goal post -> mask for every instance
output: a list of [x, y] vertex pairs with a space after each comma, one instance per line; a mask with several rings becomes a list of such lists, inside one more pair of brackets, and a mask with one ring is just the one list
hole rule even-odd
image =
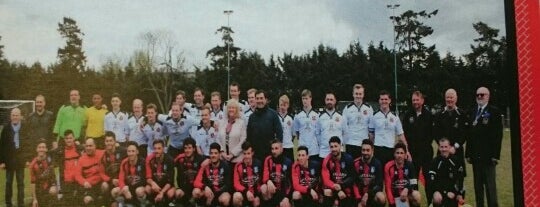
[[0, 123], [3, 125], [9, 122], [10, 113], [12, 109], [17, 107], [21, 110], [21, 114], [23, 118], [27, 116], [35, 110], [35, 101], [33, 100], [0, 100]]

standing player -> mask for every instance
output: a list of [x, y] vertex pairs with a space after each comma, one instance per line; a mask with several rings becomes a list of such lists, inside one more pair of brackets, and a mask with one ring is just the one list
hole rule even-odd
[[317, 124], [318, 143], [320, 148], [319, 154], [320, 158], [325, 159], [330, 152], [329, 142], [330, 138], [334, 136], [341, 140], [343, 137], [344, 128], [342, 115], [336, 111], [336, 95], [332, 92], [327, 92], [325, 98], [325, 107], [324, 111], [320, 115]]
[[303, 106], [302, 110], [295, 115], [294, 120], [294, 130], [298, 139], [298, 146], [307, 146], [309, 154], [309, 160], [320, 160], [319, 155], [319, 147], [318, 140], [316, 134], [316, 125], [318, 121], [319, 115], [316, 111], [313, 110], [311, 103], [312, 99], [312, 95], [310, 90], [304, 89], [302, 92], [302, 102]]
[[383, 167], [380, 162], [380, 161], [373, 157], [374, 149], [373, 142], [368, 139], [363, 139], [361, 147], [361, 157], [357, 158], [354, 163], [355, 169], [358, 176], [357, 183], [355, 186], [355, 198], [359, 201], [358, 205], [359, 207], [374, 206], [384, 206], [386, 202], [386, 198], [383, 192]]
[[343, 110], [344, 126], [345, 130], [344, 135], [344, 140], [347, 154], [349, 154], [355, 159], [361, 156], [361, 148], [360, 143], [364, 140], [369, 138], [368, 128], [369, 122], [373, 114], [373, 110], [371, 106], [367, 105], [364, 101], [364, 87], [360, 84], [355, 84], [353, 87], [353, 94], [354, 102], [346, 106]]
[[201, 121], [199, 125], [191, 130], [190, 134], [193, 139], [195, 139], [197, 146], [195, 146], [197, 154], [203, 155], [207, 157], [209, 156], [209, 145], [218, 141], [218, 136], [217, 129], [213, 126], [215, 126], [214, 121], [211, 120], [210, 115], [210, 109], [206, 106], [201, 109]]
[[133, 141], [137, 143], [138, 152], [140, 157], [145, 158], [147, 154], [148, 143], [145, 139], [145, 137], [141, 130], [141, 126], [144, 121], [145, 117], [143, 114], [143, 104], [142, 100], [138, 99], [134, 99], [132, 103], [132, 107], [133, 113], [129, 116], [128, 120], [129, 134], [128, 140]]
[[121, 111], [120, 107], [122, 102], [119, 96], [120, 95], [116, 93], [112, 95], [111, 102], [112, 110], [105, 115], [104, 126], [105, 131], [110, 131], [114, 133], [116, 137], [115, 141], [121, 145], [121, 146], [125, 147], [128, 140], [129, 134], [128, 116], [127, 113]]
[[354, 205], [354, 187], [353, 189], [356, 177], [353, 158], [348, 154], [341, 151], [341, 142], [340, 137], [334, 136], [330, 138], [329, 143], [331, 153], [324, 158], [322, 165], [322, 172], [321, 172], [324, 188], [323, 193], [324, 197], [323, 202], [323, 206], [335, 206], [348, 207]]
[[186, 116], [182, 115], [184, 110], [181, 106], [177, 104], [173, 104], [171, 108], [171, 116], [163, 115], [158, 115], [158, 120], [162, 123], [169, 138], [169, 145], [167, 149], [169, 156], [174, 158], [180, 154], [182, 150], [182, 144], [185, 139], [191, 135], [189, 133], [193, 126], [195, 126], [199, 123], [189, 115]]
[[[230, 99], [234, 99], [238, 101], [242, 110], [241, 112], [244, 112], [248, 110], [249, 106], [248, 102], [244, 101], [246, 100], [241, 100], [240, 97], [241, 91], [238, 83], [236, 82], [232, 82], [229, 87], [229, 89]], [[224, 109], [227, 104], [227, 102], [224, 102]], [[226, 99], [228, 100], [229, 98], [227, 97]]]
[[320, 206], [321, 194], [321, 189], [320, 176], [321, 168], [320, 163], [314, 160], [308, 160], [309, 156], [308, 148], [304, 146], [299, 146], [297, 151], [297, 155], [298, 159], [292, 166], [292, 182], [293, 190], [292, 197], [294, 206]]
[[279, 108], [278, 113], [281, 123], [283, 131], [283, 141], [284, 155], [291, 160], [294, 160], [294, 156], [293, 149], [294, 145], [293, 140], [293, 118], [292, 116], [288, 114], [289, 104], [289, 99], [286, 95], [282, 95], [279, 99]]
[[75, 180], [79, 183], [81, 189], [81, 194], [83, 197], [83, 201], [84, 205], [101, 205], [102, 200], [103, 196], [111, 192], [109, 188], [108, 182], [110, 181], [110, 177], [105, 174], [104, 166], [100, 162], [101, 156], [103, 155], [103, 151], [99, 150], [96, 150], [96, 146], [95, 142], [93, 138], [88, 138], [85, 142], [85, 153], [80, 157], [76, 166]]
[[222, 100], [221, 95], [219, 92], [215, 91], [211, 93], [211, 101], [210, 99], [211, 107], [211, 120], [217, 123], [223, 120], [225, 115], [224, 114], [222, 106]]
[[262, 166], [260, 161], [254, 158], [254, 152], [252, 147], [249, 142], [245, 142], [242, 144], [243, 156], [243, 160], [235, 165], [233, 174], [234, 174], [233, 180], [235, 193], [233, 195], [233, 206], [240, 207], [246, 204], [256, 207], [260, 205], [260, 200], [259, 196], [262, 177]]
[[[179, 105], [182, 109], [182, 115], [186, 116], [188, 115], [192, 115], [190, 114], [191, 112], [192, 104], [190, 103], [186, 103], [186, 93], [182, 90], [178, 90], [176, 93], [175, 102], [172, 103], [175, 104]], [[169, 111], [168, 116], [172, 115], [172, 111]]]
[[[63, 105], [58, 111], [54, 128], [53, 133], [59, 137], [59, 139], [63, 139], [63, 133], [67, 130], [71, 130], [75, 139], [75, 142], [78, 146], [84, 135], [86, 133], [82, 132], [85, 122], [85, 113], [86, 107], [80, 105], [80, 96], [78, 90], [71, 90], [69, 95], [70, 95], [70, 105]], [[63, 141], [59, 140], [59, 143], [63, 144]]]
[[249, 116], [255, 112], [256, 108], [256, 97], [255, 95], [257, 90], [254, 88], [252, 88], [247, 91], [248, 103], [249, 105], [243, 109], [241, 109], [246, 111], [243, 111], [243, 117], [245, 121], [245, 123], [248, 123], [249, 119]]
[[193, 198], [195, 198], [200, 204], [211, 205], [229, 206], [231, 198], [230, 192], [232, 188], [231, 170], [227, 162], [220, 160], [220, 155], [221, 147], [217, 142], [210, 145], [210, 164], [201, 167], [194, 182]]
[[385, 190], [387, 195], [388, 201], [391, 206], [401, 206], [397, 204], [407, 203], [411, 206], [420, 206], [421, 196], [418, 190], [417, 179], [417, 172], [416, 172], [412, 162], [406, 160], [407, 149], [404, 143], [398, 142], [394, 147], [394, 159], [385, 164], [384, 173]]
[[[143, 128], [141, 130], [143, 134], [143, 140], [145, 140], [147, 145], [147, 154], [150, 155], [153, 151], [153, 144], [155, 140], [163, 140], [164, 138], [164, 127], [163, 127], [161, 122], [157, 120], [157, 106], [154, 104], [148, 104], [146, 108], [146, 116], [144, 122], [143, 120], [144, 125], [139, 126]], [[143, 158], [147, 156], [143, 154]]]
[[463, 147], [471, 125], [469, 121], [470, 120], [468, 114], [463, 109], [459, 108], [456, 104], [458, 100], [457, 92], [451, 88], [445, 92], [445, 101], [446, 105], [444, 108], [444, 110], [436, 114], [434, 118], [434, 124], [433, 129], [435, 137], [438, 140], [442, 138], [447, 138], [450, 142], [450, 144], [454, 146], [455, 150], [456, 159], [460, 159], [464, 163], [464, 147]]
[[271, 155], [267, 156], [264, 162], [263, 180], [262, 181], [261, 192], [264, 203], [267, 203], [272, 206], [288, 207], [291, 205], [290, 200], [290, 196], [292, 188], [291, 183], [291, 179], [292, 161], [288, 158], [283, 155], [283, 148], [282, 144], [278, 139], [273, 139], [271, 146]]
[[197, 87], [194, 90], [193, 98], [194, 102], [189, 109], [191, 117], [195, 120], [195, 123], [199, 123], [201, 119], [201, 111], [204, 106], [205, 106], [204, 101], [205, 96], [204, 92], [201, 88]]
[[[393, 149], [396, 142], [396, 135], [407, 147], [407, 142], [405, 138], [403, 130], [399, 117], [393, 114], [390, 110], [391, 97], [388, 92], [383, 90], [379, 94], [379, 101], [380, 107], [379, 111], [375, 112], [369, 124], [369, 133], [370, 139], [374, 142], [375, 150], [375, 157], [381, 161], [381, 164], [385, 165], [389, 161], [393, 159]], [[408, 153], [408, 158], [411, 158]]]
[[174, 166], [172, 158], [165, 153], [164, 152], [165, 144], [163, 140], [155, 140], [153, 143], [154, 152], [146, 158], [146, 182], [147, 184], [145, 189], [146, 193], [149, 197], [150, 202], [156, 205], [161, 206], [165, 205], [172, 201], [175, 195], [174, 180]]
[[92, 100], [93, 106], [89, 107], [85, 112], [86, 130], [86, 135], [85, 133], [86, 138], [93, 138], [95, 141], [98, 149], [104, 149], [104, 141], [103, 137], [104, 133], [104, 125], [105, 115], [108, 111], [104, 106], [102, 102], [102, 94], [97, 93], [92, 96]]
[[[197, 147], [196, 141], [192, 138], [189, 137], [184, 140], [183, 146], [184, 152], [180, 154], [175, 158], [174, 163], [176, 165], [177, 173], [176, 180], [178, 188], [176, 191], [176, 203], [180, 203], [184, 206], [188, 206], [191, 204], [189, 202], [191, 198], [194, 187], [194, 182], [201, 165], [201, 164], [204, 159], [200, 154], [198, 154], [196, 149]], [[204, 118], [205, 110], [203, 110], [203, 120]]]
[[146, 181], [146, 167], [144, 158], [141, 158], [138, 154], [137, 144], [132, 141], [128, 141], [127, 146], [127, 157], [122, 161], [120, 165], [120, 169], [118, 181], [118, 187], [112, 188], [111, 194], [116, 200], [119, 204], [123, 202], [120, 197], [123, 197], [127, 203], [136, 205], [145, 203], [146, 195], [145, 189]]
[[[432, 161], [433, 153], [432, 143], [435, 138], [433, 135], [433, 118], [432, 114], [424, 105], [424, 95], [419, 91], [414, 91], [412, 94], [412, 108], [406, 112], [403, 118], [403, 128], [405, 136], [408, 140], [410, 153], [414, 159], [412, 160], [413, 164], [416, 168], [416, 172], [422, 172], [425, 179], [429, 182], [428, 173], [431, 161]], [[426, 190], [426, 194], [427, 202], [430, 203], [432, 194], [430, 189], [429, 183], [425, 184]]]
[[26, 122], [31, 130], [30, 134], [30, 140], [46, 139], [47, 145], [50, 149], [54, 149], [58, 147], [56, 137], [54, 137], [52, 133], [53, 127], [55, 122], [53, 113], [45, 108], [46, 104], [45, 96], [41, 95], [37, 95], [35, 98], [35, 111], [33, 112], [26, 118]]
[[464, 164], [462, 160], [455, 159], [455, 156], [450, 153], [452, 147], [448, 139], [443, 138], [439, 140], [439, 150], [440, 154], [434, 158], [429, 171], [429, 177], [433, 195], [433, 206], [457, 207], [459, 203], [463, 203], [464, 188], [463, 184], [464, 176], [464, 170], [463, 166]]
[[47, 145], [46, 140], [42, 139], [38, 142], [36, 150], [37, 155], [32, 161], [29, 166], [31, 186], [33, 198], [32, 205], [34, 207], [40, 206], [41, 207], [54, 206], [58, 190], [56, 186], [55, 177], [55, 172], [51, 156], [47, 154]]

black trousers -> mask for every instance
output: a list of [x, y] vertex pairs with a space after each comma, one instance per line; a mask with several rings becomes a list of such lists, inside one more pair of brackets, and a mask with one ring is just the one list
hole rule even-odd
[[422, 170], [422, 174], [424, 177], [426, 184], [425, 186], [426, 198], [428, 205], [431, 203], [434, 191], [430, 189], [429, 183], [429, 171], [431, 163], [433, 160], [433, 150], [430, 145], [430, 147], [428, 148], [417, 148], [415, 149], [411, 147], [410, 149], [412, 158], [412, 161], [417, 173], [419, 175], [421, 168]]
[[283, 152], [284, 156], [289, 158], [292, 162], [295, 162], [296, 158], [295, 160], [293, 148], [283, 148], [284, 151]]
[[488, 204], [488, 207], [498, 207], [497, 191], [496, 186], [496, 171], [495, 169], [496, 165], [490, 161], [476, 161], [474, 159], [472, 164], [473, 168], [474, 187], [476, 200], [476, 207], [484, 207], [484, 191], [486, 196]]
[[374, 155], [381, 163], [383, 167], [383, 169], [387, 162], [394, 159], [393, 154], [393, 148], [384, 147], [380, 146], [374, 146]]
[[23, 167], [18, 167], [17, 165], [17, 167], [6, 169], [5, 198], [5, 203], [7, 207], [11, 207], [13, 204], [12, 205], [13, 185], [12, 186], [14, 177], [16, 177], [17, 187], [17, 202], [18, 206], [23, 206], [24, 202], [24, 172], [25, 168]]

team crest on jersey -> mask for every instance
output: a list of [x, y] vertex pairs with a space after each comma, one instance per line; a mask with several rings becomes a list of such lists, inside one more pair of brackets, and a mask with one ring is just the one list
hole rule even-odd
[[254, 169], [254, 173], [258, 173], [259, 171], [258, 166], [255, 166]]
[[314, 121], [317, 119], [315, 118], [317, 117], [313, 116], [310, 118]]
[[341, 121], [340, 120], [339, 117], [336, 117], [335, 120], [337, 122]]
[[122, 121], [123, 120], [123, 116], [121, 115], [120, 114], [119, 120]]
[[179, 125], [182, 126], [184, 125], [184, 121], [180, 121]]
[[371, 167], [371, 173], [374, 173], [375, 171], [375, 167]]
[[407, 169], [405, 169], [404, 172], [405, 175], [408, 175], [409, 174], [409, 170]]
[[138, 167], [137, 165], [137, 170], [139, 173], [142, 169], [140, 165]]
[[288, 126], [291, 126], [291, 122], [290, 119], [287, 123]]
[[118, 153], [117, 152], [116, 157], [117, 160], [120, 159], [120, 153]]
[[395, 119], [391, 118], [390, 117], [389, 122], [393, 123], [395, 121], [393, 120]]
[[311, 169], [310, 171], [311, 175], [314, 175], [315, 173], [315, 169]]
[[223, 117], [220, 113], [219, 118], [220, 119], [224, 118]]
[[220, 170], [220, 174], [223, 174], [224, 173], [224, 169], [222, 167]]
[[160, 127], [157, 127], [156, 130], [158, 132], [162, 131], [161, 130]]
[[215, 136], [214, 133], [211, 133], [210, 136], [212, 138], [216, 137]]
[[368, 115], [368, 114], [367, 110], [364, 110], [363, 113], [364, 115]]
[[342, 169], [346, 168], [346, 166], [345, 162], [341, 162], [341, 167]]
[[414, 123], [414, 117], [410, 117], [409, 120], [409, 121], [411, 124]]
[[167, 165], [165, 165], [167, 164], [163, 165], [163, 169], [166, 170], [167, 170]]
[[287, 169], [287, 165], [283, 165], [283, 171], [286, 171]]

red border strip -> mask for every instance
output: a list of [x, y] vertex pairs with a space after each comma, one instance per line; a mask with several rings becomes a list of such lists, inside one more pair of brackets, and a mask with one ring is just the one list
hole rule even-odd
[[527, 206], [536, 206], [540, 201], [540, 173], [540, 164], [538, 161], [540, 158], [538, 144], [535, 134], [536, 130], [540, 128], [540, 123], [537, 121], [540, 114], [535, 109], [535, 97], [538, 97], [538, 77], [540, 73], [540, 9], [538, 0], [529, 0], [519, 1], [514, 1], [515, 9], [517, 57], [518, 63], [518, 76], [520, 120], [521, 132], [522, 162], [524, 202]]

